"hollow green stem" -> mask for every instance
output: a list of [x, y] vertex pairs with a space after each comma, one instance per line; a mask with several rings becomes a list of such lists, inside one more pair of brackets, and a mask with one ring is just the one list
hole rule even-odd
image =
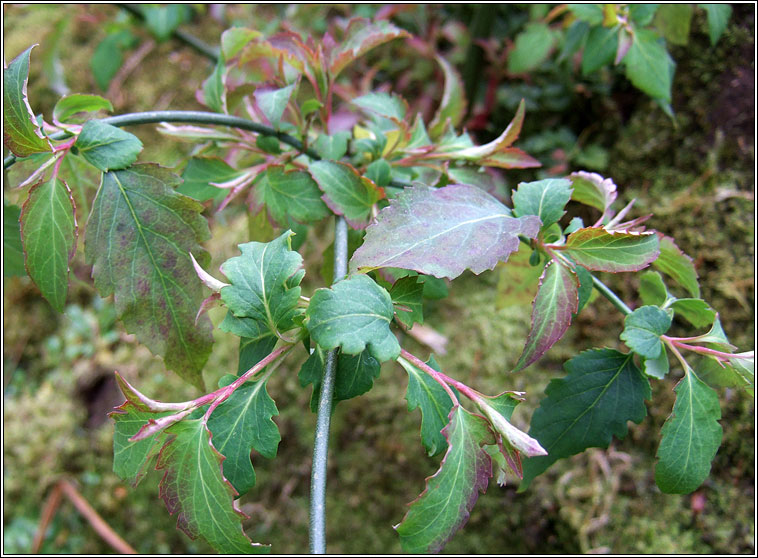
[[[330, 422], [333, 403], [333, 396], [338, 357], [336, 349], [327, 352], [318, 406], [311, 475], [310, 520], [309, 530], [310, 550], [311, 554], [326, 554], [326, 479]], [[335, 222], [334, 259], [334, 270], [333, 283], [343, 278], [347, 274], [348, 246], [347, 240], [348, 230], [346, 221], [339, 215]]]

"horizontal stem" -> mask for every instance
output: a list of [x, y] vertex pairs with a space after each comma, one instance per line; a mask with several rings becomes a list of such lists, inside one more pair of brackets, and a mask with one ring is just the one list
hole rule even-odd
[[692, 345], [682, 342], [682, 339], [678, 338], [672, 338], [662, 334], [661, 339], [670, 342], [671, 345], [697, 353], [716, 357], [717, 358], [727, 360], [734, 358], [743, 359], [747, 359], [751, 358], [751, 354], [737, 354], [729, 353], [696, 345]]

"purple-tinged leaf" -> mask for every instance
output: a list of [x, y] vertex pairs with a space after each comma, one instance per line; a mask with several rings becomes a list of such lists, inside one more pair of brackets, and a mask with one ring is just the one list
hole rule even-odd
[[445, 80], [442, 99], [435, 115], [429, 126], [429, 134], [432, 138], [437, 139], [442, 135], [446, 127], [454, 128], [458, 126], [465, 115], [467, 103], [464, 92], [465, 88], [462, 80], [456, 69], [446, 60], [438, 54], [435, 58], [442, 68]]
[[565, 213], [564, 209], [571, 197], [571, 184], [569, 180], [549, 178], [537, 181], [519, 183], [517, 191], [512, 194], [514, 214], [519, 216], [534, 215], [538, 216], [542, 223], [541, 227], [543, 230], [560, 220]]
[[222, 474], [222, 463], [225, 459], [212, 445], [210, 432], [202, 419], [180, 421], [167, 430], [168, 441], [160, 452], [156, 469], [165, 471], [160, 486], [160, 496], [164, 501], [170, 514], [177, 513], [177, 527], [192, 538], [202, 537], [217, 551], [230, 554], [251, 553], [267, 553], [270, 547], [251, 542], [243, 530], [241, 522], [246, 516], [237, 507], [234, 501], [235, 491]]
[[590, 270], [613, 272], [637, 271], [646, 267], [659, 256], [659, 246], [658, 237], [653, 233], [612, 232], [602, 228], [589, 227], [578, 230], [568, 236], [565, 246], [555, 247], [571, 257], [574, 262]]
[[408, 108], [408, 104], [401, 96], [380, 92], [372, 92], [351, 100], [351, 102], [367, 112], [378, 115], [396, 122], [402, 122], [405, 118]]
[[411, 505], [402, 522], [396, 528], [404, 551], [413, 554], [439, 553], [453, 535], [465, 525], [480, 493], [485, 493], [492, 471], [491, 457], [481, 445], [494, 443], [493, 435], [484, 419], [467, 411], [457, 404], [449, 414], [449, 423], [442, 432], [448, 442], [448, 448], [438, 471], [434, 476], [427, 478], [426, 489]]
[[337, 46], [331, 53], [329, 59], [329, 68], [333, 80], [350, 63], [370, 50], [395, 38], [408, 37], [408, 33], [385, 20], [373, 22], [363, 18], [357, 18], [350, 21], [342, 39]]
[[398, 267], [440, 277], [456, 278], [467, 268], [477, 274], [495, 267], [498, 261], [506, 261], [509, 255], [519, 248], [519, 234], [534, 239], [541, 223], [536, 216], [517, 218], [511, 217], [511, 211], [494, 197], [475, 186], [455, 184], [438, 189], [420, 185], [406, 189], [377, 215], [376, 222], [368, 228], [363, 244], [354, 254], [350, 263], [351, 270], [365, 268]]
[[478, 161], [478, 165], [508, 169], [512, 169], [533, 168], [540, 167], [542, 163], [518, 148], [512, 147], [508, 147], [490, 155]]
[[618, 42], [616, 54], [614, 61], [614, 65], [618, 65], [624, 58], [631, 47], [633, 42], [633, 35], [628, 32], [624, 27], [621, 27], [618, 32]]
[[200, 214], [204, 207], [200, 203], [174, 192], [180, 178], [156, 165], [136, 165], [128, 169], [105, 173], [86, 228], [85, 252], [88, 263], [92, 264], [96, 288], [102, 297], [113, 294], [117, 312], [128, 330], [156, 354], [163, 355], [167, 367], [198, 387], [202, 386], [201, 371], [210, 353], [212, 341], [210, 320], [205, 315], [195, 327], [195, 318], [204, 296], [190, 257], [190, 250], [203, 265], [209, 258], [199, 243], [210, 236], [207, 223]]
[[573, 314], [578, 310], [578, 291], [579, 283], [576, 274], [567, 267], [555, 261], [551, 261], [546, 267], [540, 279], [539, 289], [533, 303], [531, 326], [524, 349], [513, 372], [522, 370], [537, 360], [548, 351], [550, 347], [560, 339], [569, 327]]
[[674, 240], [669, 237], [659, 233], [660, 247], [660, 256], [653, 262], [653, 266], [672, 278], [680, 285], [685, 288], [693, 298], [700, 298], [700, 289], [694, 264], [691, 258], [679, 249]]
[[50, 181], [37, 183], [30, 189], [28, 197], [22, 208], [20, 219], [21, 235], [25, 257], [26, 270], [43, 295], [57, 311], [63, 312], [68, 288], [69, 264], [75, 252], [78, 229], [75, 216], [75, 209], [73, 197], [66, 183], [56, 178]]
[[349, 164], [323, 160], [312, 163], [309, 167], [309, 171], [324, 194], [322, 198], [328, 207], [338, 215], [343, 215], [350, 225], [354, 228], [363, 229], [368, 225], [373, 205], [384, 197], [384, 192], [371, 181], [363, 177]]
[[165, 442], [164, 434], [137, 441], [130, 440], [148, 421], [166, 414], [143, 409], [128, 399], [127, 401], [108, 415], [114, 420], [113, 457], [113, 470], [121, 479], [129, 482], [132, 486], [136, 486], [148, 471], [160, 449]]
[[596, 173], [592, 173], [585, 171], [579, 171], [570, 174], [569, 177], [572, 183], [573, 190], [571, 199], [578, 202], [595, 208], [601, 211], [604, 216], [617, 197], [617, 188], [612, 179], [603, 177]]
[[282, 117], [292, 95], [298, 84], [294, 83], [283, 88], [265, 87], [259, 87], [255, 89], [254, 96], [257, 105], [271, 125], [276, 129], [279, 129]]
[[154, 400], [141, 393], [128, 382], [116, 371], [116, 381], [121, 391], [129, 403], [137, 409], [154, 413], [169, 412], [182, 410], [189, 406], [185, 403], [168, 403]]
[[249, 29], [242, 27], [233, 27], [223, 32], [221, 36], [221, 52], [225, 60], [230, 61], [250, 42], [261, 37], [262, 33], [260, 31]]
[[37, 45], [32, 45], [12, 61], [3, 71], [3, 129], [4, 143], [12, 153], [18, 157], [25, 157], [34, 153], [49, 152], [54, 150], [48, 139], [43, 136], [34, 114], [28, 102], [27, 93], [30, 53], [32, 48]]
[[451, 158], [462, 159], [477, 161], [483, 158], [486, 158], [509, 147], [517, 139], [522, 127], [525, 113], [525, 102], [522, 98], [515, 116], [500, 136], [494, 140], [484, 145], [471, 147], [447, 153]]

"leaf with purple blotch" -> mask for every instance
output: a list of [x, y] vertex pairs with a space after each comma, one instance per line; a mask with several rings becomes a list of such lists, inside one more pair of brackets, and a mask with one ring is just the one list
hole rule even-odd
[[210, 353], [213, 341], [210, 320], [203, 315], [195, 326], [195, 318], [204, 298], [202, 286], [191, 261], [190, 251], [196, 256], [201, 264], [207, 265], [208, 255], [199, 244], [210, 236], [207, 223], [201, 215], [203, 204], [175, 192], [175, 188], [180, 181], [179, 177], [156, 165], [147, 164], [105, 173], [86, 228], [85, 251], [87, 262], [92, 265], [96, 288], [101, 296], [113, 295], [118, 316], [122, 319], [128, 332], [132, 333], [152, 351], [164, 357], [166, 366], [194, 385], [202, 387], [201, 371]]
[[537, 360], [548, 351], [550, 347], [560, 339], [569, 327], [573, 314], [578, 310], [578, 294], [579, 282], [576, 274], [569, 268], [555, 261], [551, 261], [546, 267], [541, 277], [538, 291], [533, 303], [531, 326], [524, 349], [515, 367], [514, 372], [525, 368]]
[[498, 261], [506, 261], [509, 255], [518, 249], [520, 234], [532, 239], [536, 236], [540, 226], [539, 218], [532, 216], [513, 218], [509, 209], [491, 195], [473, 185], [455, 184], [438, 189], [422, 185], [406, 189], [378, 214], [375, 223], [368, 227], [363, 245], [354, 253], [350, 263], [351, 270], [396, 267], [413, 270], [426, 274], [453, 279], [469, 268], [477, 274], [495, 267]]
[[424, 492], [412, 503], [402, 522], [395, 528], [400, 537], [402, 547], [405, 552], [416, 554], [436, 553], [442, 550], [451, 537], [465, 525], [480, 493], [485, 493], [492, 471], [492, 463], [489, 453], [481, 446], [494, 443], [494, 437], [483, 417], [469, 413], [457, 404], [449, 414], [449, 423], [442, 432], [448, 442], [448, 448], [437, 473], [428, 478]]
[[612, 232], [600, 227], [590, 227], [577, 230], [568, 236], [565, 245], [553, 247], [570, 256], [574, 262], [590, 270], [597, 271], [618, 272], [637, 271], [650, 265], [659, 256], [659, 246], [658, 237], [653, 233]]

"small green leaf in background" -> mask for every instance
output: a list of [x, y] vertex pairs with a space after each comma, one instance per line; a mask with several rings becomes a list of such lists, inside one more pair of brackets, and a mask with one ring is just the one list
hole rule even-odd
[[658, 4], [631, 4], [629, 7], [629, 11], [632, 21], [639, 26], [643, 27], [651, 23], [660, 5]]
[[350, 138], [350, 132], [342, 131], [331, 135], [324, 134], [320, 134], [313, 143], [313, 147], [322, 158], [328, 160], [340, 160], [347, 152], [348, 141]]
[[[398, 361], [407, 372], [409, 378], [406, 395], [409, 412], [419, 408], [421, 415], [421, 437], [422, 443], [429, 456], [434, 456], [446, 450], [448, 445], [447, 440], [441, 431], [448, 423], [454, 403], [443, 387], [430, 376], [410, 363], [401, 358]], [[426, 363], [432, 368], [439, 371], [439, 367], [432, 356]], [[453, 392], [457, 394], [456, 388], [451, 388]]]
[[30, 55], [33, 45], [15, 58], [3, 71], [3, 129], [4, 143], [11, 152], [18, 157], [25, 157], [33, 153], [48, 152], [52, 151], [52, 146], [42, 133], [27, 98], [27, 89]]
[[561, 338], [568, 328], [571, 322], [572, 316], [578, 309], [578, 279], [576, 274], [568, 268], [555, 261], [550, 261], [546, 267], [540, 279], [539, 289], [533, 303], [531, 326], [523, 351], [513, 371], [519, 371], [536, 361], [543, 355]]
[[409, 328], [415, 323], [423, 323], [423, 311], [422, 311], [424, 284], [418, 281], [418, 276], [409, 276], [398, 279], [393, 285], [389, 292], [395, 306], [396, 316], [403, 324]]
[[276, 406], [266, 389], [266, 378], [252, 382], [247, 382], [236, 389], [230, 397], [216, 408], [208, 419], [208, 428], [212, 435], [213, 446], [226, 458], [222, 465], [224, 477], [232, 484], [238, 495], [246, 494], [255, 484], [256, 478], [250, 455], [252, 449], [269, 459], [275, 458], [281, 437], [277, 426], [271, 418], [279, 413]]
[[230, 166], [224, 161], [218, 158], [206, 157], [193, 157], [188, 162], [182, 174], [183, 182], [175, 191], [202, 202], [212, 199], [219, 202], [228, 194], [229, 190], [214, 186], [210, 183], [224, 183], [238, 177], [242, 174]]
[[318, 185], [307, 172], [294, 170], [287, 172], [283, 166], [275, 165], [268, 167], [255, 182], [255, 187], [253, 191], [253, 200], [257, 206], [265, 205], [271, 218], [281, 226], [286, 226], [288, 216], [299, 222], [306, 223], [318, 221], [331, 214], [328, 208], [322, 200]]
[[569, 11], [575, 15], [579, 19], [588, 23], [593, 26], [602, 24], [603, 20], [603, 8], [601, 4], [567, 4]]
[[671, 87], [675, 65], [665, 47], [660, 42], [660, 38], [654, 31], [647, 29], [637, 29], [631, 48], [624, 59], [626, 67], [626, 75], [636, 87], [656, 99], [660, 99], [669, 103], [671, 102]]
[[541, 229], [545, 229], [554, 223], [558, 222], [565, 213], [564, 208], [571, 198], [572, 191], [571, 186], [571, 181], [566, 179], [545, 179], [539, 181], [519, 184], [517, 191], [513, 193], [514, 215], [521, 217], [527, 215], [536, 215], [542, 220]]
[[171, 4], [163, 6], [140, 6], [140, 10], [144, 16], [146, 26], [152, 35], [159, 41], [164, 41], [171, 37], [172, 33], [183, 23], [187, 21], [191, 18], [192, 11], [190, 6], [185, 4]]
[[536, 68], [546, 60], [556, 42], [556, 35], [547, 24], [540, 22], [530, 22], [526, 27], [515, 39], [514, 49], [509, 53], [507, 65], [509, 73], [514, 74], [530, 72]]
[[624, 322], [625, 327], [620, 337], [630, 349], [644, 358], [653, 359], [658, 358], [663, 348], [660, 337], [666, 333], [671, 325], [671, 317], [667, 312], [656, 306], [643, 306], [626, 316]]
[[88, 263], [93, 265], [93, 275], [98, 293], [104, 297], [113, 294], [117, 313], [124, 323], [128, 332], [132, 333], [154, 353], [163, 356], [167, 367], [198, 387], [202, 387], [201, 371], [210, 353], [212, 344], [211, 323], [207, 316], [201, 316], [196, 325], [196, 316], [204, 298], [201, 285], [189, 255], [190, 251], [201, 265], [207, 265], [208, 255], [199, 244], [210, 236], [207, 223], [200, 213], [204, 207], [199, 203], [174, 191], [181, 179], [157, 165], [146, 164], [134, 166], [126, 170], [105, 173], [93, 205], [85, 236], [85, 254]]
[[754, 352], [737, 354], [727, 362], [719, 361], [713, 357], [705, 357], [699, 360], [695, 367], [698, 377], [707, 384], [715, 388], [732, 387], [744, 388], [752, 397], [754, 393]]
[[89, 120], [83, 126], [81, 132], [74, 145], [75, 152], [81, 155], [90, 163], [101, 171], [117, 170], [126, 168], [135, 162], [143, 147], [141, 141], [133, 134], [97, 120]]
[[592, 276], [583, 266], [576, 266], [574, 270], [579, 280], [578, 297], [578, 303], [575, 315], [579, 313], [590, 300], [593, 293], [594, 284]]
[[581, 452], [590, 447], [608, 447], [613, 436], [621, 440], [626, 436], [628, 420], [639, 424], [646, 415], [644, 400], [652, 397], [649, 382], [635, 365], [631, 354], [624, 354], [612, 349], [593, 349], [582, 353], [565, 363], [564, 367], [569, 374], [564, 378], [551, 380], [545, 391], [547, 397], [541, 401], [540, 406], [533, 414], [529, 435], [538, 440], [549, 455], [526, 459], [523, 463], [524, 477], [518, 491], [526, 490], [532, 480], [558, 460]]
[[377, 215], [376, 222], [368, 228], [363, 244], [354, 254], [350, 262], [350, 269], [389, 267], [398, 267], [440, 277], [455, 278], [468, 268], [477, 274], [495, 267], [499, 261], [506, 261], [511, 253], [519, 248], [518, 234], [534, 239], [539, 229], [539, 219], [534, 216], [515, 218], [511, 216], [511, 211], [494, 197], [474, 185], [454, 184], [439, 188], [418, 185], [406, 189]]
[[21, 210], [18, 206], [6, 204], [4, 200], [3, 207], [3, 274], [5, 277], [16, 276], [26, 276], [26, 270], [24, 264], [24, 256], [21, 239], [20, 228], [20, 218]]
[[[368, 350], [355, 355], [340, 354], [337, 361], [333, 397], [333, 403], [350, 399], [361, 395], [369, 391], [373, 386], [374, 380], [378, 378], [381, 368], [379, 362], [371, 356]], [[313, 390], [310, 402], [311, 412], [317, 413], [326, 355], [323, 350], [317, 346], [302, 366], [297, 376], [302, 387], [312, 384]]]
[[660, 256], [653, 262], [652, 266], [673, 278], [680, 285], [686, 289], [693, 298], [700, 298], [700, 290], [697, 275], [693, 261], [690, 257], [680, 250], [672, 238], [663, 235], [659, 233], [660, 243]]
[[698, 328], [702, 328], [710, 326], [715, 320], [717, 314], [703, 299], [687, 298], [683, 299], [678, 299], [671, 303], [671, 307], [676, 313], [684, 318], [694, 326]]
[[717, 393], [700, 380], [688, 366], [683, 378], [675, 388], [676, 398], [672, 413], [663, 426], [661, 442], [657, 452], [658, 462], [655, 469], [655, 481], [662, 492], [670, 494], [688, 494], [700, 486], [707, 477], [711, 468], [711, 462], [721, 444], [722, 428], [717, 421], [722, 417]]
[[403, 121], [405, 117], [408, 107], [407, 102], [399, 96], [387, 93], [379, 92], [374, 92], [352, 99], [350, 102], [369, 112], [394, 121]]
[[28, 273], [43, 295], [58, 312], [64, 311], [68, 287], [69, 264], [74, 255], [77, 236], [74, 201], [66, 183], [56, 178], [50, 181], [38, 183], [30, 189], [28, 197], [22, 208], [20, 219], [21, 227], [21, 234], [25, 256], [25, 265]]
[[53, 110], [53, 120], [64, 123], [71, 120], [76, 114], [84, 112], [94, 112], [102, 110], [110, 112], [114, 110], [110, 101], [102, 97], [96, 95], [80, 94], [73, 94], [61, 98], [57, 101]]
[[639, 282], [639, 291], [640, 297], [644, 305], [663, 306], [669, 299], [673, 299], [666, 288], [665, 284], [660, 273], [653, 271], [646, 271], [640, 275]]
[[306, 312], [308, 319], [307, 326], [313, 340], [321, 347], [327, 350], [341, 347], [344, 353], [352, 355], [360, 353], [367, 347], [372, 356], [381, 362], [396, 359], [400, 352], [400, 345], [389, 327], [394, 315], [394, 310], [389, 293], [366, 275], [357, 275], [337, 282], [330, 289], [322, 288], [315, 291]]
[[666, 40], [672, 44], [679, 45], [686, 45], [688, 41], [693, 13], [693, 6], [689, 4], [665, 4], [660, 6], [655, 17], [655, 24], [658, 29]]
[[448, 450], [437, 473], [427, 479], [426, 489], [411, 505], [403, 520], [396, 528], [404, 551], [413, 554], [437, 553], [441, 551], [450, 539], [467, 521], [480, 492], [484, 494], [492, 473], [492, 463], [489, 454], [481, 446], [495, 441], [487, 424], [480, 416], [470, 413], [457, 405], [450, 414], [449, 421], [443, 432], [448, 441]]
[[608, 231], [603, 228], [588, 227], [577, 231], [568, 236], [566, 243], [562, 248], [576, 263], [585, 267], [590, 270], [614, 272], [637, 271], [646, 267], [659, 256], [659, 246], [658, 237], [652, 233], [630, 233], [615, 231]]
[[216, 63], [210, 76], [204, 81], [202, 86], [203, 102], [212, 110], [216, 112], [227, 113], [226, 86], [226, 60], [221, 56]]
[[384, 159], [379, 159], [372, 162], [366, 169], [365, 176], [381, 187], [388, 185], [391, 179], [391, 165]]
[[711, 45], [715, 45], [725, 30], [727, 26], [732, 13], [732, 7], [728, 4], [722, 3], [720, 4], [698, 4], [698, 6], [706, 11], [707, 15], [709, 34]]
[[613, 28], [609, 28], [601, 26], [596, 26], [591, 29], [587, 38], [582, 56], [582, 74], [586, 76], [611, 63], [616, 55], [618, 46], [618, 31]]
[[324, 195], [323, 199], [330, 209], [339, 215], [343, 215], [352, 227], [362, 229], [368, 225], [373, 205], [382, 197], [381, 191], [369, 180], [364, 178], [349, 164], [332, 161], [318, 161], [311, 164], [308, 169]]
[[258, 87], [254, 92], [254, 97], [258, 106], [270, 123], [275, 129], [279, 129], [284, 112], [296, 87], [295, 83], [281, 88], [276, 88]]
[[160, 484], [160, 493], [170, 514], [177, 514], [177, 527], [193, 538], [200, 536], [219, 552], [232, 554], [265, 553], [269, 551], [268, 547], [251, 542], [243, 530], [241, 521], [247, 516], [238, 510], [233, 500], [234, 490], [222, 474], [223, 456], [212, 446], [210, 433], [202, 419], [180, 421], [166, 430], [169, 440], [161, 450], [156, 468], [165, 472]]
[[288, 230], [276, 239], [268, 243], [251, 242], [238, 245], [242, 255], [229, 259], [221, 265], [221, 271], [232, 284], [222, 288], [220, 292], [222, 300], [236, 317], [253, 319], [263, 324], [273, 333], [287, 331], [295, 326], [295, 319], [303, 312], [297, 306], [301, 290], [299, 284], [303, 277], [302, 258], [299, 253], [291, 249], [291, 237], [295, 234]]
[[223, 32], [221, 36], [221, 54], [225, 60], [231, 60], [250, 42], [261, 37], [262, 32], [242, 27], [233, 27]]
[[108, 34], [97, 46], [90, 60], [90, 67], [93, 73], [96, 83], [101, 90], [106, 91], [111, 81], [123, 64], [123, 51], [131, 47], [137, 39], [128, 29], [121, 29], [121, 30]]

